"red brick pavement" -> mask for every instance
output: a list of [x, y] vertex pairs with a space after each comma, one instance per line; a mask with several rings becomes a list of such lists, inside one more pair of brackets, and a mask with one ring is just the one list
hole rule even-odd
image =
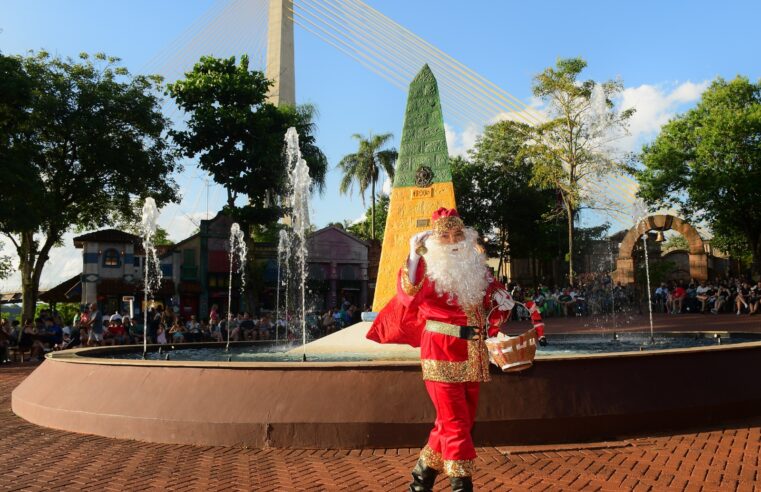
[[[55, 490], [114, 491], [165, 490], [180, 491], [235, 490], [312, 491], [335, 490], [358, 491], [400, 491], [405, 489], [409, 472], [416, 459], [417, 449], [343, 450], [282, 450], [160, 445], [55, 431], [30, 424], [12, 414], [10, 407], [10, 393], [34, 367], [26, 366], [0, 366], [0, 490]], [[587, 490], [592, 491], [650, 490], [761, 491], [761, 417], [736, 423], [724, 429], [709, 429], [687, 434], [633, 439], [618, 442], [566, 445], [493, 448], [479, 448], [479, 469], [474, 479], [478, 491], [524, 490], [541, 491]], [[437, 490], [448, 490], [448, 484], [440, 479]]]

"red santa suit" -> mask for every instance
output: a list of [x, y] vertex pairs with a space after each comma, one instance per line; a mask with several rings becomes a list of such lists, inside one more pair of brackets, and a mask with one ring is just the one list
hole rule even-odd
[[[427, 467], [444, 472], [451, 477], [471, 477], [476, 456], [471, 434], [478, 405], [479, 383], [490, 380], [488, 354], [484, 340], [486, 330], [489, 336], [496, 336], [498, 328], [509, 315], [509, 311], [495, 309], [493, 295], [499, 291], [501, 296], [508, 296], [502, 284], [486, 273], [488, 282], [481, 303], [463, 307], [453, 295], [437, 293], [435, 281], [426, 274], [426, 262], [420, 258], [414, 277], [419, 282], [412, 284], [406, 264], [399, 272], [396, 295], [378, 315], [367, 337], [380, 343], [405, 343], [420, 347], [423, 378], [428, 392], [436, 410], [437, 416], [427, 444], [421, 452], [421, 459]], [[474, 327], [481, 329], [481, 336], [474, 339]]]

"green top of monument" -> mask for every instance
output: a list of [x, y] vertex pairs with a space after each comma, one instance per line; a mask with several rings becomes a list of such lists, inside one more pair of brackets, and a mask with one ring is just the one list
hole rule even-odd
[[440, 99], [437, 82], [429, 66], [426, 63], [410, 84], [401, 143], [395, 173], [393, 187], [407, 187], [412, 186], [427, 187], [434, 183], [451, 182], [451, 175]]

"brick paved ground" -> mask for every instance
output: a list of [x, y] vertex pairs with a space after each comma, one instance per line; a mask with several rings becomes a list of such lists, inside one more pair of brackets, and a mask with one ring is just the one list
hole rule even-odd
[[[10, 393], [35, 367], [28, 364], [23, 366], [0, 366], [0, 490], [114, 490], [254, 490], [305, 491], [340, 490], [353, 491], [404, 490], [418, 449], [353, 450], [269, 450], [162, 445], [120, 440], [56, 431], [32, 425], [13, 415], [10, 409]], [[553, 491], [590, 490], [618, 491], [622, 490], [761, 491], [761, 417], [736, 423], [725, 429], [705, 429], [694, 433], [635, 439], [607, 443], [479, 449], [479, 470], [474, 478], [477, 490], [488, 491], [519, 490]], [[440, 480], [437, 490], [448, 490], [448, 484]]]

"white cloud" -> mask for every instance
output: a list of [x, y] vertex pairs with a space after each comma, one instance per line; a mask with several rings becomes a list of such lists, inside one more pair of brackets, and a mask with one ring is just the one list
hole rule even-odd
[[[68, 233], [63, 236], [63, 246], [53, 248], [49, 255], [49, 260], [45, 263], [40, 280], [40, 289], [45, 290], [55, 286], [61, 282], [81, 272], [82, 268], [82, 251], [74, 247], [72, 240], [78, 234]], [[20, 271], [16, 270], [10, 277], [0, 282], [0, 292], [16, 292], [21, 290], [21, 278]], [[10, 256], [14, 267], [18, 268], [18, 257], [14, 246], [8, 239], [4, 238], [0, 240], [5, 246], [0, 254]]]
[[677, 85], [671, 85], [661, 84], [657, 85], [645, 84], [635, 87], [625, 88], [617, 102], [619, 107], [623, 109], [632, 108], [636, 110], [629, 123], [629, 135], [622, 138], [616, 142], [616, 148], [627, 152], [638, 151], [642, 145], [656, 136], [661, 127], [679, 112], [686, 110], [685, 106], [690, 105], [698, 101], [702, 93], [708, 86], [710, 82], [706, 81], [695, 83], [688, 81]]
[[449, 155], [456, 156], [466, 157], [469, 150], [475, 146], [477, 140], [481, 133], [481, 128], [473, 124], [469, 124], [463, 131], [459, 131], [454, 127], [446, 123], [444, 125], [447, 144]]
[[[161, 210], [158, 225], [167, 230], [170, 240], [177, 242], [184, 240], [196, 231], [199, 227], [200, 221], [207, 218], [206, 212], [200, 212], [186, 213], [176, 205], [170, 205]], [[208, 218], [213, 218], [213, 214], [209, 214]]]
[[357, 218], [350, 222], [350, 225], [356, 225], [365, 222], [366, 220], [365, 214], [363, 214], [363, 215]]
[[392, 188], [392, 183], [391, 179], [387, 176], [384, 181], [382, 185], [381, 190], [383, 194], [390, 195]]

